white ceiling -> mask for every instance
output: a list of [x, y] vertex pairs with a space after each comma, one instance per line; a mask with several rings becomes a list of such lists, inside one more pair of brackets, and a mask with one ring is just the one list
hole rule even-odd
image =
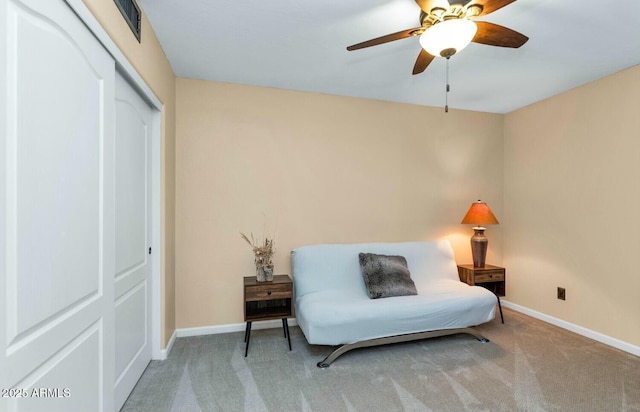
[[[445, 97], [445, 58], [436, 58], [424, 73], [413, 76], [411, 72], [420, 49], [417, 36], [365, 49], [348, 52], [346, 46], [398, 31], [419, 26], [419, 6], [411, 0], [139, 0], [150, 21], [177, 76], [184, 77], [433, 106], [443, 106]], [[478, 19], [506, 26], [529, 36], [530, 40], [519, 49], [507, 49], [473, 43], [450, 60], [450, 82], [449, 107], [454, 108], [499, 113], [506, 113], [564, 91], [640, 63], [640, 0], [518, 0], [504, 8]]]

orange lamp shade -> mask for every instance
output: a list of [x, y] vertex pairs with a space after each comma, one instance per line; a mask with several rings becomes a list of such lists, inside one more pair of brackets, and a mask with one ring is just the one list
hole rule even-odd
[[478, 225], [491, 224], [500, 224], [489, 207], [485, 202], [479, 201], [472, 203], [468, 211], [462, 220], [461, 224], [474, 224]]

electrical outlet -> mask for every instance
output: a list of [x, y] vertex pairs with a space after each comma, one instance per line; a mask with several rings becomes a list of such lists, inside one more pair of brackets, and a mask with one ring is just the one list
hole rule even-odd
[[557, 299], [562, 300], [566, 300], [566, 292], [565, 288], [559, 287], [557, 287]]

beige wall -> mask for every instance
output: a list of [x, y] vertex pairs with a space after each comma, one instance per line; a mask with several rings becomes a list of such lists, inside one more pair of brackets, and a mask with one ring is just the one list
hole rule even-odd
[[136, 69], [163, 104], [161, 140], [161, 244], [162, 252], [161, 273], [162, 338], [164, 347], [175, 330], [175, 274], [174, 270], [175, 230], [175, 75], [145, 15], [143, 13], [141, 43], [138, 42], [112, 0], [82, 0]]
[[[505, 120], [504, 181], [504, 261], [508, 269], [507, 293], [509, 301], [633, 344], [640, 345], [640, 267], [638, 263], [640, 242], [640, 65], [506, 115]], [[556, 300], [557, 286], [566, 287], [567, 301]]]
[[[393, 241], [445, 238], [452, 240], [458, 261], [471, 262], [469, 240], [472, 230], [459, 224], [471, 203], [479, 197], [488, 202], [500, 220], [502, 214], [503, 166], [503, 116], [475, 112], [455, 111], [445, 114], [443, 109], [178, 78], [177, 82], [176, 209], [176, 322], [178, 328], [240, 323], [243, 319], [242, 277], [254, 274], [252, 251], [240, 238], [239, 232], [262, 234], [265, 221], [271, 233], [276, 233], [276, 273], [290, 273], [289, 253], [292, 248], [310, 243]], [[498, 264], [502, 263], [501, 225], [488, 228], [487, 234], [491, 242], [488, 261]]]

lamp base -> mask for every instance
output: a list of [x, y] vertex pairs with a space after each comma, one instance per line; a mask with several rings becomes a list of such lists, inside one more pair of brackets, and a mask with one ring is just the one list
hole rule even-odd
[[486, 255], [488, 248], [488, 240], [484, 234], [485, 227], [473, 227], [474, 235], [470, 238], [473, 260], [473, 264], [475, 268], [480, 268], [485, 267]]

